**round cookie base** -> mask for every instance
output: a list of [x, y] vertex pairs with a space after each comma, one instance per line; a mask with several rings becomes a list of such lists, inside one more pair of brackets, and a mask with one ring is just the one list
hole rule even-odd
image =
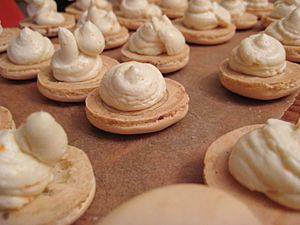
[[48, 186], [45, 191], [38, 196], [34, 198], [31, 202], [20, 209], [15, 211], [0, 212], [0, 225], [14, 225], [18, 224], [27, 225], [69, 225], [76, 221], [88, 208], [94, 198], [96, 186], [93, 170], [90, 162], [86, 154], [81, 150], [72, 146], [68, 146], [66, 154], [55, 166], [53, 170], [54, 175], [54, 179]]
[[283, 45], [285, 49], [286, 53], [286, 57], [288, 61], [295, 62], [299, 63], [300, 61], [300, 46]]
[[263, 16], [261, 20], [261, 25], [262, 29], [264, 29], [268, 27], [271, 23], [278, 21], [278, 19], [273, 18], [269, 16]]
[[41, 68], [45, 67], [50, 65], [51, 58], [42, 62], [36, 64], [26, 65], [18, 65], [11, 62], [8, 58], [7, 54], [2, 54], [0, 57], [0, 72], [1, 76], [7, 79], [14, 80], [28, 80], [36, 78]]
[[11, 39], [15, 37], [19, 34], [20, 30], [19, 28], [3, 28], [3, 32], [0, 35], [0, 53], [5, 52], [7, 50], [8, 44], [11, 40]]
[[224, 28], [220, 27], [210, 30], [195, 30], [185, 27], [183, 23], [183, 19], [177, 19], [173, 21], [173, 24], [181, 31], [185, 38], [188, 43], [206, 45], [215, 45], [224, 43], [230, 40], [235, 35], [235, 31], [236, 29], [235, 25], [231, 24], [227, 27]]
[[266, 78], [248, 75], [233, 71], [229, 67], [229, 59], [225, 59], [219, 66], [219, 79], [222, 85], [229, 90], [239, 95], [255, 99], [264, 100], [268, 100], [277, 99], [289, 95], [293, 93], [299, 89], [300, 85], [300, 74], [296, 71], [299, 71], [299, 64], [293, 63], [287, 61], [287, 65], [285, 73], [271, 77]]
[[134, 31], [138, 29], [138, 27], [142, 25], [147, 22], [151, 21], [151, 18], [127, 18], [123, 16], [121, 11], [117, 11], [114, 13], [116, 13], [118, 20], [121, 25], [126, 27], [127, 29], [132, 30]]
[[222, 136], [211, 144], [206, 153], [204, 161], [204, 179], [206, 184], [211, 187], [220, 189], [227, 192], [235, 197], [245, 203], [254, 214], [263, 224], [274, 225], [282, 224], [297, 225], [299, 224], [300, 216], [300, 212], [286, 208], [274, 202], [261, 193], [252, 191], [249, 190], [236, 181], [230, 173], [228, 167], [228, 160], [232, 149], [241, 136], [263, 125], [250, 125], [232, 131]]
[[258, 20], [257, 16], [254, 15], [250, 13], [245, 12], [243, 15], [233, 18], [233, 22], [235, 25], [237, 30], [244, 30], [252, 28], [257, 24]]
[[0, 130], [7, 129], [15, 129], [15, 124], [13, 120], [13, 118], [10, 112], [7, 108], [0, 106]]
[[269, 16], [273, 9], [274, 8], [273, 3], [269, 3], [267, 7], [263, 8], [253, 8], [247, 7], [246, 10], [247, 12], [255, 15], [260, 19], [264, 17]]
[[83, 102], [89, 93], [95, 89], [99, 87], [99, 84], [102, 78], [106, 71], [114, 65], [118, 64], [118, 61], [109, 57], [101, 55], [101, 58], [103, 62], [103, 66], [101, 70], [98, 75], [94, 78], [87, 81], [77, 82], [61, 82], [56, 80], [53, 76], [51, 68], [49, 66], [42, 69], [38, 75], [37, 84], [39, 90], [41, 94], [48, 98], [56, 101], [65, 102]]
[[160, 6], [161, 9], [164, 15], [165, 14], [168, 18], [173, 19], [182, 18], [184, 15], [185, 8], [181, 8], [177, 9], [166, 8], [162, 6]]
[[123, 26], [121, 26], [121, 31], [115, 34], [109, 35], [104, 36], [105, 40], [105, 50], [116, 48], [121, 46], [127, 42], [129, 38], [129, 33], [127, 29]]
[[33, 30], [38, 32], [45, 36], [50, 37], [55, 37], [58, 35], [58, 31], [60, 27], [63, 27], [71, 30], [71, 29], [75, 27], [75, 17], [72, 15], [66, 13], [62, 13], [62, 14], [65, 18], [65, 20], [63, 23], [56, 25], [39, 25], [34, 22], [31, 18], [26, 18], [19, 23], [19, 24], [21, 28], [28, 27]]
[[160, 71], [162, 73], [167, 73], [174, 72], [181, 69], [187, 65], [189, 61], [189, 55], [190, 49], [188, 45], [185, 45], [184, 51], [177, 55], [171, 56], [164, 54], [156, 56], [150, 56], [142, 55], [135, 53], [131, 52], [128, 48], [128, 43], [122, 47], [121, 51], [122, 57], [121, 55], [121, 60], [124, 62], [132, 61], [136, 61], [144, 63], [148, 63], [152, 64], [157, 67]]
[[167, 93], [163, 99], [148, 109], [130, 112], [124, 112], [111, 108], [102, 101], [100, 97], [99, 90], [95, 90], [89, 94], [86, 100], [86, 114], [88, 119], [95, 127], [112, 133], [125, 134], [137, 134], [154, 132], [162, 130], [176, 123], [185, 117], [188, 111], [188, 106], [189, 98], [185, 91], [184, 87], [176, 81], [166, 78]]

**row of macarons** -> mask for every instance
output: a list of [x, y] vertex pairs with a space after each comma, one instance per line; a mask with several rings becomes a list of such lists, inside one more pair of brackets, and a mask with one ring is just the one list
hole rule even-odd
[[[300, 179], [298, 171], [300, 161], [298, 152], [300, 135], [299, 122], [295, 124], [275, 119], [270, 119], [263, 125], [253, 125], [241, 128], [228, 133], [216, 140], [208, 149], [205, 156], [203, 173], [206, 185], [190, 184], [180, 184], [163, 187], [139, 195], [119, 206], [96, 224], [105, 225], [131, 224], [136, 225], [144, 224], [153, 225], [162, 223], [171, 225], [187, 223], [192, 225], [211, 224], [225, 224], [240, 225], [272, 225], [281, 224], [298, 225], [300, 216], [299, 185]], [[67, 135], [62, 127], [49, 113], [39, 112], [31, 114], [21, 126], [16, 129], [11, 114], [7, 109], [0, 107], [0, 166], [1, 170], [0, 195], [0, 213], [5, 213], [0, 218], [0, 222], [4, 225], [27, 224], [33, 225], [46, 224], [54, 224], [69, 225], [79, 218], [88, 208], [94, 199], [96, 184], [93, 168], [84, 151], [69, 145]], [[18, 171], [18, 175], [11, 172]]]

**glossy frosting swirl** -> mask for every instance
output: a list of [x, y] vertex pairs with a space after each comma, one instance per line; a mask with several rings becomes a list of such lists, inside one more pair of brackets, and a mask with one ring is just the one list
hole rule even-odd
[[285, 51], [283, 47], [280, 42], [270, 36], [263, 33], [252, 35], [242, 40], [240, 44], [232, 50], [229, 60], [229, 65], [232, 70], [243, 73], [249, 75], [257, 76], [262, 77], [268, 77], [277, 75], [283, 73], [286, 67], [286, 62], [285, 58], [286, 56]]
[[120, 7], [121, 12], [123, 13], [124, 17], [129, 18], [150, 18], [153, 16], [161, 16], [162, 14], [161, 10], [160, 9], [157, 5], [151, 4], [148, 3], [147, 0], [122, 0]]
[[175, 55], [180, 53], [184, 50], [185, 46], [185, 40], [183, 36], [165, 15], [162, 18], [153, 17], [151, 22], [148, 22], [138, 28], [138, 30], [134, 33], [132, 35], [129, 40], [128, 45], [129, 51], [144, 55], [159, 55], [163, 53], [167, 53], [169, 55]]
[[185, 12], [183, 19], [183, 24], [187, 27], [192, 29], [201, 30], [208, 30], [213, 29], [219, 26], [224, 26], [224, 27], [228, 26], [231, 22], [231, 17], [228, 11], [218, 4], [219, 3], [213, 2], [213, 3], [209, 0], [190, 0], [188, 8]]
[[108, 6], [109, 2], [108, 4], [107, 0], [77, 0], [75, 3], [76, 8], [81, 9], [79, 10], [83, 11], [87, 10], [90, 6], [91, 5], [93, 5], [100, 9], [104, 9]]
[[66, 133], [63, 129], [54, 119], [50, 114], [43, 112], [38, 112], [30, 115], [25, 123], [18, 130], [4, 130], [0, 131], [0, 203], [0, 210], [9, 210], [22, 208], [26, 204], [30, 202], [33, 198], [43, 192], [53, 178], [52, 169], [52, 165], [61, 159], [66, 150], [68, 142]]
[[185, 9], [188, 5], [188, 0], [161, 0], [160, 5], [165, 8], [172, 9]]
[[300, 5], [300, 1], [298, 0], [278, 0], [274, 3], [274, 7], [270, 15], [270, 17], [277, 19], [279, 19], [283, 18], [287, 16], [293, 11]]
[[74, 35], [68, 30], [64, 28], [59, 28], [59, 35], [60, 49], [56, 51], [52, 59], [51, 65], [53, 72], [54, 77], [59, 81], [70, 82], [76, 82], [85, 81], [93, 78], [97, 76], [102, 67], [102, 61], [99, 55], [103, 50], [105, 46], [104, 38], [102, 34], [98, 28], [92, 23], [88, 21], [83, 25], [79, 27], [74, 31]]
[[286, 17], [269, 25], [265, 31], [265, 33], [275, 38], [279, 41], [285, 45], [289, 45], [298, 46], [300, 45], [300, 7], [298, 7], [290, 14]]
[[58, 25], [64, 22], [65, 20], [64, 16], [61, 14], [57, 12], [57, 6], [55, 1], [53, 0], [31, 0], [27, 7], [27, 10], [28, 14], [37, 24], [42, 25]]
[[38, 32], [33, 31], [26, 27], [21, 30], [18, 36], [11, 40], [11, 41], [8, 45], [7, 54], [10, 61], [16, 64], [23, 65], [35, 64], [50, 59], [54, 53], [54, 46], [48, 38], [43, 36]]
[[230, 13], [231, 17], [236, 18], [244, 14], [246, 10], [246, 2], [245, 4], [244, 0], [222, 0], [220, 3], [221, 7], [222, 6]]
[[99, 91], [102, 100], [108, 105], [116, 109], [123, 111], [133, 111], [146, 109], [154, 105], [161, 100], [164, 96], [166, 92], [166, 86], [165, 81], [160, 71], [154, 66], [150, 64], [145, 63], [141, 63], [132, 61], [116, 65], [111, 68], [104, 76], [101, 82]]
[[295, 209], [300, 209], [300, 156], [299, 152], [300, 146], [300, 120], [296, 125], [283, 121], [275, 119], [269, 119], [265, 125], [245, 135], [239, 139], [233, 149], [229, 159], [229, 169], [234, 178], [244, 186], [253, 191], [258, 191], [263, 193], [273, 200], [285, 206]]

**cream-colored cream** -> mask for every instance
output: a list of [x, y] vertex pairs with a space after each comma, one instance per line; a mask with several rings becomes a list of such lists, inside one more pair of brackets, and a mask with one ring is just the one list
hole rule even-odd
[[88, 21], [83, 25], [78, 28], [74, 31], [74, 35], [68, 30], [64, 28], [59, 28], [59, 38], [60, 48], [55, 53], [52, 59], [51, 65], [53, 72], [54, 77], [59, 81], [70, 82], [76, 82], [85, 81], [93, 78], [97, 76], [102, 67], [102, 61], [99, 55], [103, 50], [105, 46], [104, 38], [102, 34], [98, 28], [92, 23]]
[[274, 3], [274, 7], [270, 15], [270, 17], [277, 19], [279, 19], [283, 18], [287, 16], [300, 5], [300, 1], [298, 0], [278, 0]]
[[89, 10], [83, 13], [80, 19], [79, 24], [81, 24], [87, 21], [90, 21], [96, 25], [100, 30], [104, 36], [112, 35], [117, 33], [120, 32], [121, 28], [116, 16], [113, 12], [114, 11], [107, 11], [96, 8], [98, 7], [93, 6], [89, 8]]
[[281, 43], [272, 37], [267, 35], [263, 33], [252, 35], [242, 40], [238, 46], [233, 49], [230, 55], [229, 61], [229, 65], [232, 70], [249, 75], [257, 76], [262, 77], [267, 77], [274, 76], [280, 74], [284, 72], [286, 67], [286, 62], [285, 58], [286, 56], [285, 51]]
[[224, 7], [230, 14], [232, 18], [237, 18], [245, 13], [246, 9], [246, 2], [245, 4], [244, 0], [222, 0], [220, 3], [220, 5]]
[[265, 33], [275, 38], [285, 45], [289, 45], [298, 46], [300, 45], [300, 7], [298, 7], [290, 14], [286, 17], [269, 25], [265, 31]]
[[150, 18], [153, 16], [161, 16], [162, 14], [161, 10], [160, 9], [157, 5], [148, 3], [147, 0], [122, 0], [120, 7], [120, 9], [125, 18]]
[[161, 0], [160, 5], [165, 8], [172, 9], [182, 9], [180, 10], [187, 8], [188, 4], [188, 0]]
[[185, 40], [182, 34], [175, 28], [170, 20], [164, 15], [162, 18], [153, 17], [151, 22], [148, 22], [138, 28], [138, 30], [134, 33], [132, 35], [129, 40], [128, 45], [129, 51], [137, 53], [143, 55], [159, 55], [163, 53], [167, 53], [169, 55], [175, 55], [180, 53], [184, 50], [185, 46]]
[[13, 39], [11, 41], [8, 45], [7, 52], [8, 57], [10, 61], [16, 64], [23, 65], [35, 64], [50, 59], [54, 53], [54, 47], [50, 40], [46, 37], [42, 36], [39, 32], [32, 31], [32, 30], [26, 27], [26, 28], [22, 29], [19, 35]]
[[269, 1], [267, 0], [246, 0], [247, 6], [247, 8], [255, 9], [259, 9], [268, 7], [269, 3]]
[[258, 191], [263, 193], [273, 200], [285, 206], [295, 209], [300, 209], [300, 156], [299, 152], [300, 146], [300, 120], [296, 125], [276, 119], [269, 119], [264, 126], [245, 135], [237, 142], [233, 149], [229, 159], [229, 169], [234, 178], [244, 186], [253, 191]]
[[161, 100], [164, 96], [166, 92], [166, 86], [165, 81], [160, 71], [154, 66], [150, 64], [144, 63], [135, 62], [133, 61], [120, 64], [113, 66], [104, 76], [100, 84], [100, 88], [99, 90], [101, 98], [106, 104], [116, 109], [123, 111], [133, 111], [146, 109], [154, 105]]
[[67, 147], [67, 136], [63, 129], [54, 119], [50, 114], [43, 112], [38, 112], [30, 115], [25, 123], [18, 130], [0, 130], [0, 210], [6, 210], [19, 209], [34, 199], [34, 197], [42, 193], [53, 178], [52, 169], [52, 165], [61, 159], [65, 152]]
[[93, 5], [100, 9], [104, 9], [107, 8], [109, 3], [108, 4], [107, 0], [77, 0], [75, 3], [76, 8], [78, 8], [78, 9], [83, 11], [87, 10], [90, 6], [90, 5], [94, 4]]
[[213, 29], [219, 26], [223, 26], [224, 27], [228, 26], [231, 22], [231, 17], [229, 12], [217, 3], [216, 2], [212, 2], [209, 0], [190, 0], [188, 8], [185, 12], [183, 19], [183, 23], [186, 27], [197, 30], [208, 30]]
[[33, 0], [28, 4], [27, 9], [28, 14], [37, 24], [42, 25], [58, 25], [64, 22], [66, 20], [65, 19], [63, 15], [57, 12], [57, 6], [55, 1], [53, 0]]

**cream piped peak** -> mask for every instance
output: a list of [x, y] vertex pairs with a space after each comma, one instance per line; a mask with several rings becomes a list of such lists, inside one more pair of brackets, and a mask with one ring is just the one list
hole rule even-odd
[[121, 4], [120, 5], [120, 9], [123, 14], [126, 18], [150, 18], [153, 16], [161, 16], [162, 14], [161, 10], [160, 9], [157, 5], [151, 4], [149, 4], [147, 0], [122, 0]]
[[18, 36], [11, 40], [12, 41], [8, 44], [7, 53], [9, 60], [15, 64], [24, 65], [36, 64], [46, 60], [50, 59], [54, 53], [54, 47], [50, 40], [46, 37], [42, 36], [39, 32], [33, 31], [29, 28], [25, 27], [20, 32]]
[[57, 12], [57, 5], [55, 1], [53, 0], [31, 0], [27, 6], [27, 10], [28, 14], [37, 24], [42, 25], [58, 25], [64, 22], [65, 20], [64, 16], [61, 14]]
[[101, 98], [106, 104], [116, 109], [123, 111], [133, 111], [146, 109], [154, 105], [160, 101], [164, 96], [166, 92], [166, 86], [165, 81], [160, 71], [154, 66], [150, 64], [146, 63], [133, 62], [128, 62], [119, 64], [112, 67], [104, 76], [100, 84], [100, 88], [99, 90]]
[[245, 4], [244, 0], [222, 0], [220, 3], [221, 6], [223, 7], [230, 13], [231, 17], [238, 17], [244, 14], [246, 10], [246, 2]]
[[68, 30], [64, 28], [59, 28], [59, 38], [60, 48], [55, 53], [52, 59], [51, 66], [53, 71], [53, 75], [57, 80], [67, 82], [76, 82], [85, 81], [93, 78], [97, 76], [102, 67], [102, 61], [99, 55], [103, 50], [105, 46], [105, 41], [103, 36], [100, 30], [92, 23], [88, 21], [83, 25], [79, 27], [74, 31], [74, 35]]
[[257, 76], [262, 77], [267, 77], [274, 76], [280, 74], [284, 72], [286, 67], [286, 57], [285, 50], [281, 43], [272, 37], [263, 33], [252, 35], [242, 40], [238, 46], [233, 49], [230, 55], [229, 61], [229, 65], [232, 70], [249, 75]]
[[160, 18], [154, 17], [152, 18], [151, 22], [147, 22], [138, 28], [138, 29], [130, 38], [128, 43], [128, 47], [131, 52], [135, 52], [139, 54], [146, 55], [159, 55], [163, 53], [167, 53], [169, 55], [175, 55], [180, 53], [184, 50], [185, 46], [185, 39], [183, 36], [165, 15]]
[[286, 45], [299, 46], [300, 44], [300, 7], [298, 7], [290, 14], [286, 17], [282, 19], [271, 24], [266, 28], [265, 33], [275, 38], [282, 43]]
[[163, 7], [170, 9], [184, 9], [186, 8], [188, 4], [188, 0], [161, 0], [160, 5]]
[[185, 12], [183, 19], [183, 23], [186, 27], [197, 30], [210, 30], [215, 28], [219, 26], [226, 27], [231, 24], [231, 17], [229, 12], [224, 8], [217, 3], [216, 2], [212, 2], [209, 0], [191, 0], [189, 3], [188, 8]]
[[33, 200], [35, 196], [41, 194], [52, 180], [53, 179], [52, 168], [53, 164], [59, 161], [66, 152], [68, 142], [66, 134], [64, 130], [55, 120], [51, 115], [45, 112], [32, 113], [23, 125], [16, 130], [0, 130], [0, 172], [0, 210], [10, 210], [19, 209]]
[[233, 148], [229, 160], [229, 169], [231, 174], [244, 186], [253, 191], [258, 191], [263, 193], [273, 200], [287, 207], [300, 210], [300, 156], [299, 152], [300, 146], [300, 121], [295, 125], [291, 123], [275, 119], [269, 119], [262, 127], [250, 132], [239, 139], [235, 146]]
[[107, 11], [99, 9], [95, 6], [91, 6], [87, 11], [83, 13], [80, 19], [79, 24], [81, 24], [87, 21], [90, 21], [96, 25], [100, 30], [104, 36], [115, 34], [121, 31], [121, 27], [116, 16], [113, 12], [114, 11]]
[[83, 11], [87, 10], [90, 6], [91, 5], [93, 5], [100, 9], [106, 8], [108, 5], [109, 4], [107, 0], [76, 0], [75, 4], [76, 8], [77, 8]]
[[264, 8], [268, 7], [269, 3], [269, 1], [267, 0], [246, 0], [247, 6], [249, 8]]
[[294, 10], [299, 6], [300, 6], [300, 1], [298, 0], [278, 0], [274, 3], [274, 7], [270, 15], [270, 17], [277, 19], [281, 19], [287, 16]]

